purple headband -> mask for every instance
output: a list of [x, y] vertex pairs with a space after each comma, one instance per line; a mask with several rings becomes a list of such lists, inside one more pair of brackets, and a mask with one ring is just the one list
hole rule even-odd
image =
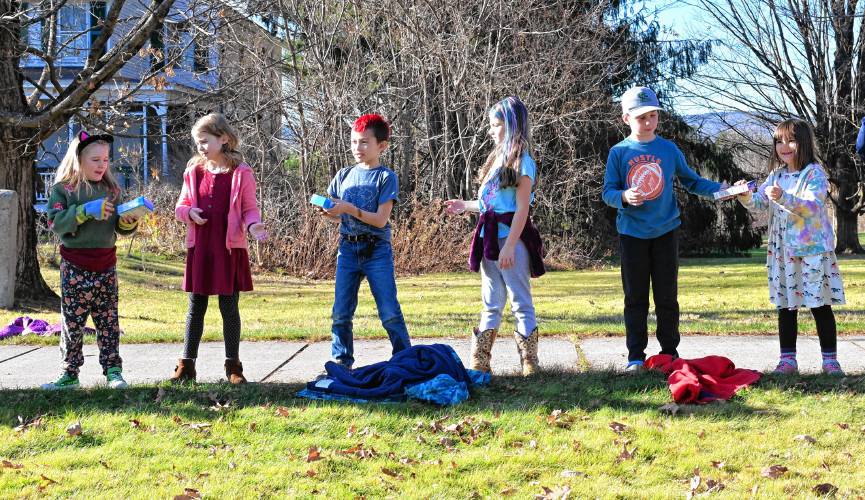
[[103, 141], [109, 143], [113, 143], [114, 139], [113, 136], [106, 134], [102, 134], [92, 135], [83, 130], [81, 130], [78, 134], [79, 143], [77, 147], [76, 154], [80, 155], [84, 148], [93, 143], [99, 141]]

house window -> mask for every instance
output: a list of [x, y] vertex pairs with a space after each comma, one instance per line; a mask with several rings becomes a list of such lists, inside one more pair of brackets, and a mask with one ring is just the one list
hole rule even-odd
[[85, 4], [67, 4], [60, 9], [57, 16], [58, 31], [57, 36], [58, 57], [64, 64], [83, 64], [88, 52], [90, 39], [88, 29], [90, 25], [90, 14]]
[[[95, 44], [96, 40], [102, 35], [102, 23], [106, 18], [107, 12], [107, 4], [103, 1], [90, 2], [91, 9], [89, 18], [91, 29], [89, 39], [91, 48]], [[104, 45], [99, 55], [101, 57], [105, 52], [105, 47]]]

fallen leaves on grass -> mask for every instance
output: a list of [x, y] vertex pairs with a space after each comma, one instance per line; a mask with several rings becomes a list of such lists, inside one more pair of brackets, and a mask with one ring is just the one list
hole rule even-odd
[[498, 492], [503, 496], [508, 496], [512, 495], [517, 492], [516, 488], [511, 487], [507, 487]]
[[289, 417], [290, 415], [290, 411], [287, 407], [279, 406], [275, 411], [276, 415], [278, 416], [285, 417]]
[[773, 465], [763, 469], [761, 472], [761, 476], [772, 479], [776, 479], [780, 477], [786, 473], [789, 469], [787, 467], [779, 465]]
[[317, 472], [311, 469], [310, 469], [306, 471], [305, 474], [308, 477], [315, 477], [317, 474]]
[[390, 469], [386, 468], [382, 467], [384, 468], [381, 468], [381, 472], [387, 476], [392, 477], [392, 478], [401, 480], [404, 479], [404, 476]]
[[32, 418], [32, 419], [26, 420], [20, 415], [17, 417], [20, 424], [13, 429], [19, 433], [31, 428], [37, 428], [43, 426], [43, 419], [46, 415], [42, 414]]
[[812, 444], [816, 443], [816, 439], [809, 435], [795, 435], [794, 440], [800, 441], [804, 441], [809, 443]]
[[68, 435], [73, 437], [78, 436], [82, 434], [82, 427], [80, 421], [74, 423], [67, 426], [66, 431]]
[[374, 448], [370, 447], [365, 447], [363, 442], [349, 448], [344, 450], [340, 450], [336, 451], [336, 454], [345, 456], [349, 456], [353, 455], [361, 459], [372, 458], [378, 455], [378, 453]]
[[726, 462], [722, 461], [711, 461], [711, 466], [714, 468], [718, 469], [722, 469], [726, 466]]
[[201, 494], [197, 489], [189, 488], [185, 488], [183, 494], [174, 496], [173, 499], [176, 500], [186, 500], [201, 499]]
[[822, 483], [817, 485], [811, 490], [815, 493], [821, 495], [834, 495], [839, 490], [836, 486], [830, 483]]
[[320, 454], [320, 449], [317, 447], [310, 447], [306, 458], [306, 462], [311, 462], [319, 460], [322, 458]]
[[622, 444], [622, 452], [618, 456], [616, 462], [620, 462], [626, 460], [632, 460], [638, 448], [634, 447], [630, 452], [627, 448], [627, 441]]
[[543, 493], [535, 495], [535, 500], [566, 500], [570, 495], [571, 489], [567, 484], [562, 486], [557, 486], [553, 488], [549, 488], [545, 486], [541, 486]]
[[223, 412], [229, 410], [234, 402], [234, 400], [227, 398], [221, 396], [214, 392], [208, 392], [208, 398], [213, 404], [208, 408], [212, 411], [217, 412]]
[[546, 421], [548, 425], [559, 428], [570, 429], [577, 419], [574, 415], [569, 414], [561, 410], [556, 409], [549, 414], [546, 418]]
[[848, 423], [838, 422], [840, 423], [836, 423], [836, 425], [839, 429], [843, 430], [847, 430], [849, 429], [849, 425]]
[[614, 421], [609, 424], [610, 429], [617, 433], [621, 435], [624, 431], [628, 429], [628, 425]]
[[2, 460], [1, 464], [3, 468], [16, 469], [22, 469], [23, 465], [19, 463], [14, 463], [8, 460]]

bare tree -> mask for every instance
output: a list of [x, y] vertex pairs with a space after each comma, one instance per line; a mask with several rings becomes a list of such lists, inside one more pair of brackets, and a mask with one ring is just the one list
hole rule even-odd
[[[37, 299], [56, 296], [44, 281], [40, 273], [36, 250], [37, 240], [33, 205], [34, 195], [34, 160], [39, 145], [78, 112], [98, 89], [112, 78], [118, 70], [146, 44], [152, 32], [161, 26], [175, 0], [152, 0], [147, 4], [141, 3], [140, 17], [133, 19], [121, 19], [120, 14], [127, 1], [114, 0], [100, 25], [101, 33], [93, 37], [83, 66], [71, 75], [62, 75], [58, 62], [61, 53], [73, 46], [76, 40], [90, 35], [90, 30], [85, 29], [57, 39], [58, 15], [66, 0], [45, 0], [28, 4], [11, 0], [0, 0], [0, 116], [0, 188], [16, 190], [19, 194], [18, 247], [18, 264], [16, 274], [16, 300]], [[22, 72], [21, 59], [31, 55], [44, 62], [44, 69], [37, 80]], [[44, 25], [41, 43], [32, 44], [26, 35], [28, 26], [37, 23]], [[24, 84], [27, 80], [36, 90], [32, 95], [25, 95]], [[114, 41], [109, 49], [109, 38]]]
[[722, 46], [714, 52], [713, 60], [694, 80], [700, 96], [723, 108], [733, 103], [771, 124], [790, 116], [798, 116], [813, 123], [819, 144], [833, 187], [830, 197], [836, 208], [837, 236], [836, 253], [863, 253], [857, 234], [857, 216], [865, 212], [865, 187], [861, 165], [857, 164], [853, 150], [859, 118], [865, 110], [861, 102], [865, 95], [865, 23], [861, 22], [863, 15], [863, 3], [856, 0], [726, 0], [721, 2], [710, 0], [695, 0], [694, 4], [700, 8], [723, 33]]

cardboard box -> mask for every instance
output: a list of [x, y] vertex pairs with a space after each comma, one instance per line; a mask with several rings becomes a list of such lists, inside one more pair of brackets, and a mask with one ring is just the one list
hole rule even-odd
[[115, 211], [121, 216], [132, 216], [136, 218], [140, 218], [147, 214], [152, 212], [154, 208], [153, 204], [143, 196], [139, 196], [139, 197], [117, 206]]
[[333, 202], [328, 198], [317, 194], [313, 194], [310, 198], [309, 202], [314, 205], [318, 206], [325, 209], [329, 209], [334, 206]]
[[713, 195], [714, 199], [717, 200], [724, 197], [734, 195], [738, 195], [750, 191], [754, 191], [756, 188], [756, 181], [749, 181], [748, 183], [739, 185], [730, 186], [729, 188], [715, 192]]

